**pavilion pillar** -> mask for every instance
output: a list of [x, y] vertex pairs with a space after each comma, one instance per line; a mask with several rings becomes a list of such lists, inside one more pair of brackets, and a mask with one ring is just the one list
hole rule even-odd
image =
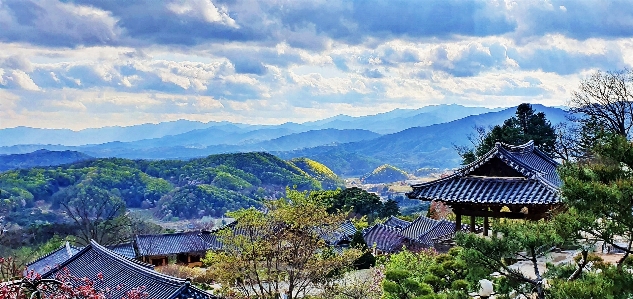
[[488, 236], [489, 224], [489, 220], [487, 216], [485, 218], [484, 216], [483, 232], [483, 236]]
[[455, 226], [455, 230], [456, 232], [461, 231], [461, 212], [460, 210], [455, 209], [454, 212], [456, 216]]
[[475, 232], [475, 223], [476, 217], [474, 216], [470, 216], [470, 232]]

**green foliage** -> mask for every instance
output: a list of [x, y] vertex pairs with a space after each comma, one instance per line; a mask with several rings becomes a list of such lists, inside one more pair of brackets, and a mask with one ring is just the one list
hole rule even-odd
[[554, 151], [556, 139], [555, 131], [543, 112], [535, 113], [530, 104], [524, 103], [517, 107], [516, 115], [509, 119], [505, 120], [503, 124], [494, 126], [489, 132], [485, 132], [485, 129], [479, 129], [480, 136], [480, 140], [476, 141], [475, 149], [470, 149], [460, 148], [459, 150], [463, 160], [462, 164], [468, 164], [475, 161], [477, 157], [481, 157], [493, 148], [496, 142], [501, 142], [512, 145], [521, 145], [533, 139], [535, 145], [544, 152], [551, 155]]
[[379, 213], [379, 217], [382, 218], [387, 218], [391, 216], [396, 216], [400, 215], [400, 210], [398, 204], [395, 200], [391, 199], [388, 199], [383, 205]]
[[193, 185], [177, 188], [164, 196], [157, 204], [157, 216], [167, 220], [173, 219], [173, 217], [186, 218], [200, 218], [204, 216], [210, 216], [219, 217], [230, 211], [253, 206], [257, 207], [261, 205], [258, 201], [252, 199], [238, 192], [220, 188], [212, 185], [204, 184], [199, 185]]
[[[405, 250], [392, 255], [384, 262], [386, 274], [385, 280], [383, 282], [383, 289], [388, 298], [468, 298], [467, 294], [470, 284], [466, 279], [470, 269], [461, 257], [462, 248], [455, 247], [445, 254], [438, 254], [433, 251], [423, 251], [415, 253]], [[411, 287], [398, 286], [401, 282]], [[406, 277], [405, 281], [402, 277]]]
[[376, 265], [376, 259], [371, 252], [364, 239], [360, 230], [355, 232], [350, 243], [350, 247], [358, 249], [364, 252], [356, 261], [355, 260], [353, 265], [355, 269], [368, 269]]
[[358, 187], [354, 187], [339, 191], [318, 192], [316, 196], [328, 206], [328, 212], [333, 213], [339, 211], [349, 212], [351, 217], [356, 217], [368, 216], [372, 221], [378, 217], [382, 217], [385, 215], [391, 215], [396, 213], [397, 203], [396, 205], [392, 202], [385, 208], [379, 197], [376, 194], [370, 193]]
[[[264, 198], [278, 198], [283, 195], [286, 186], [296, 186], [301, 190], [321, 189], [321, 179], [325, 184], [336, 185], [341, 181], [332, 172], [317, 162], [310, 160], [301, 160], [312, 170], [313, 176], [295, 165], [266, 153], [241, 153], [216, 155], [188, 161], [158, 161], [132, 160], [115, 158], [84, 161], [59, 167], [35, 168], [28, 170], [17, 170], [0, 173], [0, 213], [14, 212], [21, 213], [26, 209], [34, 207], [36, 201], [42, 200], [52, 204], [53, 209], [60, 209], [60, 203], [66, 202], [87, 189], [106, 192], [109, 196], [123, 200], [126, 206], [132, 208], [156, 208], [160, 217], [167, 218], [170, 211], [172, 217], [198, 217], [198, 215], [209, 215], [220, 216], [226, 211], [251, 205], [257, 205], [255, 201]], [[203, 196], [200, 200], [201, 206], [176, 207], [180, 203], [198, 203], [185, 197], [191, 194]], [[194, 191], [194, 185], [204, 185], [203, 190]], [[174, 198], [177, 202], [169, 202]]]
[[365, 183], [371, 184], [388, 183], [399, 181], [403, 181], [408, 178], [408, 174], [402, 170], [399, 169], [391, 165], [385, 164], [373, 170], [372, 172], [361, 177], [361, 181]]
[[569, 230], [560, 231], [561, 225], [557, 225], [555, 221], [506, 220], [493, 224], [494, 234], [488, 238], [469, 233], [457, 233], [455, 240], [458, 245], [464, 248], [462, 258], [471, 268], [468, 279], [473, 282], [488, 277], [491, 272], [499, 272], [504, 278], [497, 292], [535, 290], [540, 298], [544, 298], [545, 290], [543, 286], [544, 273], [536, 272], [533, 277], [526, 276], [526, 274], [509, 267], [516, 262], [518, 256], [535, 264], [537, 258], [546, 254], [555, 246], [563, 243], [565, 235]]
[[326, 166], [318, 162], [308, 158], [294, 158], [289, 161], [300, 169], [307, 173], [307, 174], [321, 182], [323, 189], [330, 190], [334, 190], [338, 188], [344, 187], [344, 182], [331, 170]]
[[[590, 162], [566, 163], [559, 171], [564, 184], [561, 190], [566, 204], [575, 209], [581, 221], [580, 230], [589, 236], [602, 240], [609, 244], [615, 245], [616, 236], [631, 240], [633, 236], [633, 216], [631, 212], [633, 204], [630, 199], [633, 191], [633, 145], [623, 137], [618, 135], [606, 135], [594, 147], [596, 158]], [[630, 248], [621, 248], [625, 251], [632, 252]]]
[[[286, 190], [287, 198], [265, 202], [266, 212], [252, 208], [226, 213], [237, 221], [234, 227], [219, 231], [220, 237], [225, 249], [221, 252], [209, 251], [204, 261], [213, 278], [228, 287], [232, 287], [245, 294], [259, 298], [275, 298], [275, 294], [280, 294], [287, 287], [289, 299], [296, 298], [303, 291], [305, 286], [312, 284], [325, 284], [329, 281], [339, 278], [344, 272], [362, 253], [353, 247], [337, 255], [322, 238], [322, 234], [332, 234], [344, 219], [344, 214], [328, 214], [325, 204], [307, 193], [294, 190]], [[270, 287], [261, 289], [258, 285], [263, 281], [267, 281]]]
[[633, 294], [633, 276], [631, 272], [632, 269], [627, 266], [622, 269], [612, 265], [603, 264], [590, 271], [584, 271], [582, 275], [577, 279], [569, 280], [569, 273], [574, 271], [574, 266], [568, 265], [556, 266], [548, 265], [548, 283], [550, 286], [547, 290], [547, 298], [558, 299], [580, 299], [603, 298], [615, 299], [618, 298], [630, 298]]
[[385, 294], [384, 298], [391, 299], [407, 299], [422, 298], [426, 295], [432, 294], [433, 290], [431, 286], [425, 283], [417, 281], [411, 278], [411, 274], [409, 271], [396, 269], [387, 271], [385, 275], [385, 278], [382, 283]]

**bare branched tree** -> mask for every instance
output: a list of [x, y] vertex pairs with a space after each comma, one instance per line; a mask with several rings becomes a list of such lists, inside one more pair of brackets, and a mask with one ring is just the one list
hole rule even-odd
[[77, 224], [80, 229], [78, 237], [82, 243], [89, 244], [91, 239], [102, 244], [117, 243], [121, 237], [125, 237], [124, 229], [129, 226], [129, 222], [125, 215], [125, 204], [121, 198], [111, 195], [105, 190], [89, 186], [78, 191], [74, 196], [63, 201], [60, 204], [64, 209], [69, 217]]
[[633, 123], [633, 71], [625, 69], [620, 71], [608, 72], [597, 71], [588, 78], [582, 81], [577, 91], [574, 91], [568, 104], [570, 111], [577, 116], [576, 122], [582, 125], [592, 122], [597, 124], [606, 131], [628, 137]]

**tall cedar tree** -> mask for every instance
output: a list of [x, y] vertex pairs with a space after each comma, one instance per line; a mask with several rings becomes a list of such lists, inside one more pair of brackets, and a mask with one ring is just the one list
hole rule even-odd
[[518, 106], [514, 117], [504, 121], [503, 125], [497, 125], [493, 127], [488, 131], [482, 128], [478, 128], [479, 140], [472, 140], [475, 144], [475, 148], [471, 149], [460, 147], [457, 148], [463, 160], [462, 164], [469, 164], [486, 153], [494, 147], [496, 142], [502, 142], [507, 144], [516, 145], [523, 144], [531, 140], [543, 151], [549, 154], [553, 154], [556, 138], [556, 132], [548, 120], [543, 112], [536, 113], [530, 104], [524, 103]]

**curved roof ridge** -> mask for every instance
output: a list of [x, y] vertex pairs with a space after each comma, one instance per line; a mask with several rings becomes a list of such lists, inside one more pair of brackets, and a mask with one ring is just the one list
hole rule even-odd
[[90, 246], [94, 249], [113, 258], [134, 269], [138, 271], [167, 281], [179, 283], [183, 283], [187, 280], [167, 275], [144, 267], [132, 261], [127, 258], [112, 251], [104, 247], [92, 239]]
[[497, 142], [495, 143], [495, 147], [499, 146], [509, 150], [516, 151], [520, 151], [528, 149], [531, 150], [535, 149], [534, 140], [529, 140], [529, 141], [523, 144], [519, 145], [512, 145], [507, 143], [501, 142]]
[[65, 249], [67, 245], [66, 245], [68, 242], [68, 246], [78, 251], [75, 254], [79, 253], [83, 248], [80, 248], [73, 245], [70, 245], [68, 241], [65, 242], [65, 243], [56, 249], [50, 252], [39, 257], [27, 264], [28, 265], [30, 265], [40, 261], [52, 255], [62, 249]]
[[165, 233], [153, 234], [137, 234], [136, 237], [145, 237], [164, 236], [185, 235], [191, 234], [195, 235], [201, 232], [202, 230], [198, 231], [194, 231], [178, 232]]
[[535, 146], [533, 139], [526, 143], [521, 145], [511, 145], [500, 142], [496, 142], [494, 147], [489, 151], [474, 161], [460, 168], [450, 175], [440, 179], [413, 185], [410, 186], [414, 188], [428, 186], [466, 176], [477, 168], [491, 159], [496, 157], [500, 158], [503, 162], [528, 178], [537, 180], [543, 182], [548, 186], [553, 188], [557, 191], [561, 188], [544, 177], [547, 172], [542, 171], [514, 156], [518, 153], [524, 153], [531, 152], [538, 156], [555, 167], [560, 164], [555, 161]]
[[[394, 232], [398, 234], [400, 234], [400, 231], [388, 225], [387, 225], [380, 223], [376, 223], [371, 227], [366, 230], [363, 234], [364, 235], [368, 233], [377, 227], [381, 227], [389, 230]], [[402, 236], [405, 237], [407, 236]]]

